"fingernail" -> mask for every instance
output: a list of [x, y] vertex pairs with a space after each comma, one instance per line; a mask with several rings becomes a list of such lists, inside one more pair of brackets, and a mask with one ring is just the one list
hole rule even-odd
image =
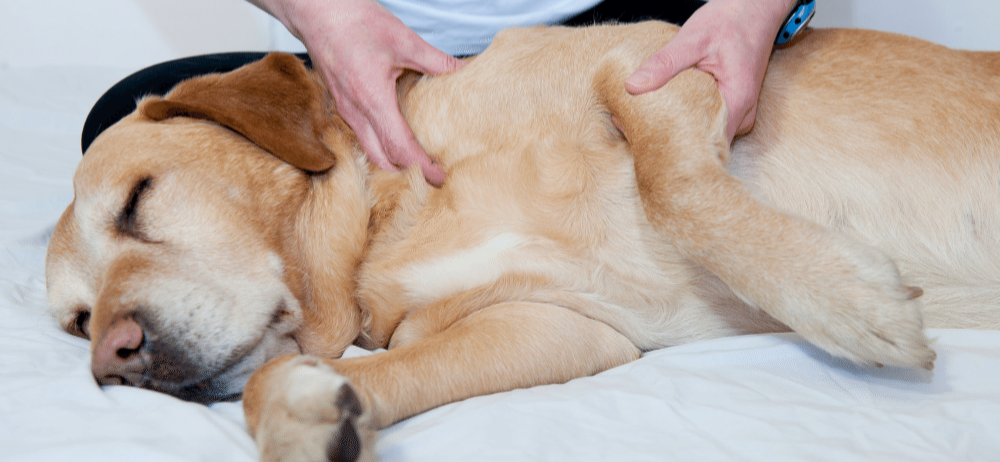
[[919, 287], [911, 286], [904, 286], [903, 288], [907, 300], [913, 300], [921, 297], [924, 293], [923, 289]]
[[616, 128], [621, 132], [624, 133], [624, 131], [618, 118], [614, 115], [611, 116], [611, 121]]
[[437, 165], [432, 164], [424, 169], [423, 171], [426, 181], [432, 185], [432, 186], [440, 188], [443, 184], [446, 176], [443, 170]]
[[631, 76], [627, 79], [626, 84], [627, 87], [637, 88], [645, 86], [651, 78], [650, 74], [642, 70], [636, 72]]

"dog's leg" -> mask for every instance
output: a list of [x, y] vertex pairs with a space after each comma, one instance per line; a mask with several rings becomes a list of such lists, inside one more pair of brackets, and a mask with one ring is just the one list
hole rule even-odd
[[638, 358], [640, 352], [623, 336], [608, 326], [564, 308], [544, 304], [519, 302], [495, 305], [473, 313], [437, 334], [416, 342], [366, 357], [326, 361], [306, 356], [283, 357], [273, 361], [254, 374], [244, 393], [244, 404], [248, 423], [262, 453], [262, 460], [372, 460], [375, 430], [437, 406], [475, 396], [544, 384], [562, 383], [574, 378], [591, 375]]
[[619, 129], [624, 133], [633, 153], [638, 188], [648, 220], [686, 257], [717, 275], [741, 298], [767, 312], [828, 352], [862, 363], [915, 366], [931, 369], [936, 356], [923, 333], [918, 290], [903, 285], [894, 263], [881, 252], [810, 222], [781, 212], [754, 199], [739, 181], [724, 170], [729, 148], [724, 135], [725, 109], [711, 76], [697, 71], [684, 72], [659, 91], [634, 97], [625, 93], [623, 81], [628, 74], [625, 66], [607, 66], [597, 83]]

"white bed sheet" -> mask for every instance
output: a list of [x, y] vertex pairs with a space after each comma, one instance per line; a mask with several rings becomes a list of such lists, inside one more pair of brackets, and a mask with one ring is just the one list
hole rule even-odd
[[[441, 407], [384, 430], [377, 448], [384, 461], [737, 461], [903, 461], [1000, 461], [1000, 331], [931, 330], [939, 356], [935, 372], [863, 368], [830, 357], [793, 334], [749, 336], [697, 343], [646, 354], [642, 359], [591, 378], [476, 398]], [[45, 248], [50, 230], [72, 197], [71, 175], [79, 158], [79, 135], [86, 112], [103, 91], [129, 72], [123, 68], [0, 69], [0, 459], [21, 461], [104, 460], [171, 461], [255, 461], [257, 452], [246, 433], [239, 403], [226, 403], [205, 407], [149, 391], [125, 387], [97, 387], [89, 371], [88, 343], [62, 332], [46, 311], [44, 279]]]

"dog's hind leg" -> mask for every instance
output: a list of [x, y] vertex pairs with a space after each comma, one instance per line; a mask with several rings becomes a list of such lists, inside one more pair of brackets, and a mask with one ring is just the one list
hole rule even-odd
[[629, 143], [634, 159], [637, 184], [648, 220], [682, 255], [717, 275], [743, 300], [759, 308], [834, 355], [869, 364], [888, 364], [932, 368], [935, 355], [924, 335], [917, 290], [902, 285], [895, 264], [881, 252], [818, 225], [771, 208], [752, 197], [740, 181], [725, 172], [729, 146], [725, 137], [725, 108], [711, 76], [694, 70], [684, 71], [660, 90], [639, 96], [628, 95], [623, 88], [633, 57], [613, 56], [596, 76], [595, 87]]
[[254, 374], [244, 393], [244, 405], [248, 424], [262, 453], [262, 460], [374, 460], [372, 446], [375, 430], [429, 409], [466, 398], [538, 385], [565, 382], [574, 378], [591, 375], [637, 359], [640, 353], [625, 337], [610, 327], [565, 308], [540, 303], [511, 302], [491, 306], [468, 315], [441, 332], [418, 341], [365, 357], [325, 361], [309, 356], [288, 356], [276, 359]]

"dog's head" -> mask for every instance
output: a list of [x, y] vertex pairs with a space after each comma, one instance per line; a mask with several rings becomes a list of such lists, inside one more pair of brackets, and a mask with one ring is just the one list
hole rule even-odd
[[[273, 356], [302, 351], [338, 356], [357, 336], [361, 318], [351, 298], [351, 279], [364, 247], [368, 203], [362, 191], [364, 165], [359, 161], [353, 136], [332, 109], [322, 85], [291, 55], [273, 55], [229, 74], [203, 76], [180, 84], [165, 97], [140, 100], [137, 110], [104, 132], [87, 151], [74, 176], [75, 199], [58, 222], [49, 247], [46, 268], [49, 302], [64, 329], [91, 340], [92, 371], [102, 384], [128, 384], [160, 390], [193, 401], [214, 401], [237, 397], [250, 374]], [[310, 224], [324, 222], [322, 231]]]

